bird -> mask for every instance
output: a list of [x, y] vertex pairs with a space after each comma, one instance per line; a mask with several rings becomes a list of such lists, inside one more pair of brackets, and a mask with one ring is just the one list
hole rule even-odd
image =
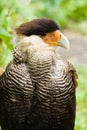
[[68, 39], [62, 32], [58, 24], [54, 20], [46, 18], [39, 18], [23, 23], [15, 29], [15, 34], [13, 37], [13, 41], [15, 45], [12, 53], [13, 57], [12, 61], [8, 64], [4, 72], [0, 77], [0, 123], [2, 130], [74, 130], [75, 125], [76, 107], [76, 91], [78, 75], [75, 68], [68, 60], [64, 59], [59, 55], [58, 50], [59, 46], [68, 49], [70, 48], [70, 43]]

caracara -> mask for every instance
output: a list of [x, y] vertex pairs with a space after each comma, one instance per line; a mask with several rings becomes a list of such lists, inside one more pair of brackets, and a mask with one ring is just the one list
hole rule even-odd
[[67, 61], [59, 56], [57, 48], [60, 46], [69, 49], [69, 41], [61, 32], [58, 25], [52, 20], [45, 18], [40, 19], [35, 19], [20, 25], [16, 30], [16, 34], [13, 39], [14, 39], [15, 45], [13, 52], [13, 59], [8, 65], [4, 73], [0, 77], [0, 123], [2, 130], [74, 130], [75, 119], [76, 105], [76, 98], [75, 94], [77, 82], [77, 74], [75, 69], [72, 64]]

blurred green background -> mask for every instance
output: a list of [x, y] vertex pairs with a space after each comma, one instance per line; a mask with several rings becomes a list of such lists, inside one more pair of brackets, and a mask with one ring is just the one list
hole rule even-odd
[[[60, 26], [63, 30], [69, 30], [69, 32], [77, 32], [74, 34], [80, 33], [80, 35], [84, 36], [84, 34], [86, 39], [87, 37], [86, 38], [87, 32], [87, 0], [44, 0], [8, 0], [10, 1], [4, 0], [0, 0], [0, 67], [6, 67], [6, 66], [12, 58], [12, 56], [11, 52], [13, 48], [12, 40], [11, 40], [14, 33], [14, 29], [19, 25], [24, 22], [31, 20], [35, 18], [40, 18], [45, 17], [50, 18], [56, 21]], [[76, 121], [75, 130], [87, 130], [87, 87], [86, 89], [87, 84], [86, 80], [87, 74], [87, 64], [79, 65], [81, 64], [75, 64], [77, 70], [79, 75], [77, 93], [76, 91], [77, 97], [77, 108]], [[73, 45], [76, 44], [75, 42]]]

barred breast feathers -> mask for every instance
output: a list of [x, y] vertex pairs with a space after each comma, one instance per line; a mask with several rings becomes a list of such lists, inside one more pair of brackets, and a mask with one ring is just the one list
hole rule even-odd
[[[62, 65], [62, 69], [64, 69], [65, 73], [67, 73], [71, 72], [73, 77], [73, 83], [74, 81], [76, 87], [77, 83], [77, 73], [74, 67], [67, 61], [66, 61], [59, 56], [58, 51], [56, 48], [57, 47], [52, 47], [44, 43], [42, 39], [38, 36], [33, 35], [31, 36], [30, 37], [16, 34], [14, 42], [16, 42], [16, 45], [17, 51], [15, 51], [16, 49], [14, 49], [13, 54], [16, 60], [19, 57], [19, 59], [22, 59], [24, 62], [27, 61], [30, 68], [30, 69], [35, 69], [39, 70], [39, 66], [41, 69], [41, 67], [50, 71], [52, 66], [56, 63], [61, 65], [58, 66], [58, 67]], [[37, 72], [39, 72], [42, 70], [40, 69], [41, 70]], [[22, 55], [22, 58], [20, 58], [21, 57]], [[31, 70], [33, 71], [35, 70]], [[18, 55], [19, 53], [19, 56]], [[49, 67], [46, 67], [47, 66]]]

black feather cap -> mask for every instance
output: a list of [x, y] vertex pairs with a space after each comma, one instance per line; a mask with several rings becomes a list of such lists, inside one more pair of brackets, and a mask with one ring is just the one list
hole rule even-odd
[[47, 33], [55, 31], [59, 29], [59, 26], [55, 23], [56, 22], [50, 19], [44, 18], [40, 18], [42, 19], [35, 19], [31, 21], [21, 24], [17, 29], [16, 27], [16, 33], [18, 34], [22, 34], [27, 36], [34, 35], [39, 35], [43, 36]]

